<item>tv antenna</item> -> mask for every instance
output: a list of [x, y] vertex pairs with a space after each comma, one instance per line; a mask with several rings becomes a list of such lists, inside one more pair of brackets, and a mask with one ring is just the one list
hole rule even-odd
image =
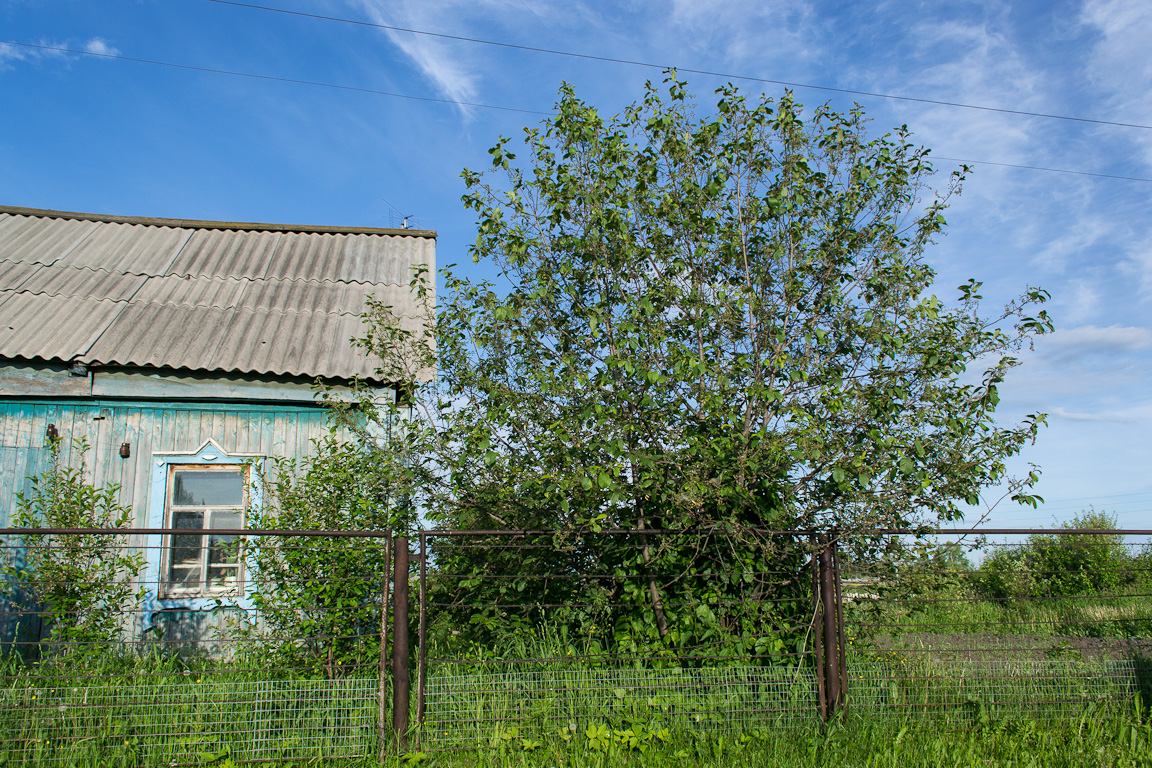
[[413, 224], [418, 221], [427, 220], [427, 217], [416, 217], [411, 214], [405, 214], [397, 207], [385, 198], [381, 198], [388, 208], [389, 227], [395, 229], [408, 229], [413, 228]]

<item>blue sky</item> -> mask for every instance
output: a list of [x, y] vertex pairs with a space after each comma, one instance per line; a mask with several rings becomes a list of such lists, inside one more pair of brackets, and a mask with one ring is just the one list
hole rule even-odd
[[[604, 112], [614, 113], [639, 97], [644, 80], [660, 78], [658, 69], [524, 51], [194, 0], [6, 0], [0, 4], [0, 40], [403, 94], [416, 99], [227, 75], [0, 43], [0, 204], [141, 216], [394, 227], [397, 213], [411, 215], [415, 226], [439, 231], [438, 261], [477, 274], [466, 253], [474, 223], [460, 203], [463, 167], [482, 168], [497, 136], [517, 136], [550, 109], [562, 79]], [[864, 104], [879, 133], [905, 122], [937, 157], [977, 163], [950, 215], [948, 233], [929, 255], [943, 299], [970, 276], [985, 281], [987, 302], [995, 308], [1032, 283], [1050, 290], [1057, 333], [1041, 341], [1003, 389], [1003, 419], [1047, 411], [1050, 425], [1022, 459], [1044, 467], [1039, 490], [1049, 502], [1037, 510], [1002, 503], [989, 519], [997, 524], [1043, 524], [1065, 519], [1087, 505], [1117, 513], [1123, 526], [1152, 526], [1152, 129], [1043, 118], [796, 88], [803, 103]], [[767, 79], [1148, 126], [1152, 123], [1152, 4], [1103, 0], [1039, 2], [864, 3], [729, 0], [584, 2], [569, 0], [263, 0], [278, 8], [452, 35]], [[725, 77], [686, 75], [702, 104]], [[1145, 179], [1141, 181], [1003, 167], [985, 161]], [[781, 86], [733, 79], [745, 92], [779, 95]], [[461, 101], [506, 108], [452, 105], [417, 99]]]

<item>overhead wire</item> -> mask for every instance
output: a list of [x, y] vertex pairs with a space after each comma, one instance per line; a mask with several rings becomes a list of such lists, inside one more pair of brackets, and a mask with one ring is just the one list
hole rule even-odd
[[1099, 495], [1079, 497], [1071, 497], [1054, 500], [1054, 503], [1062, 503], [1080, 501], [1091, 501], [1103, 499], [1124, 498], [1134, 496], [1152, 496], [1152, 491], [1143, 491], [1139, 492], [1134, 492], [1118, 494]]
[[[37, 43], [32, 43], [10, 40], [0, 40], [0, 44], [12, 45], [27, 48], [144, 64], [182, 70], [289, 84], [332, 89], [422, 102], [541, 116], [550, 116], [551, 112], [484, 103], [415, 95], [328, 82], [231, 70], [128, 56], [116, 53], [101, 52]], [[1088, 176], [1108, 179], [1152, 183], [1152, 178], [1133, 177], [1076, 170], [978, 160], [967, 160], [937, 156], [938, 160], [975, 165], [988, 165], [1018, 169]], [[224, 0], [209, 0], [213, 2], [224, 2]]]
[[986, 165], [1016, 169], [1040, 171], [1070, 174], [1110, 179], [1152, 183], [1152, 178], [1134, 177], [1084, 171], [1018, 164], [989, 161], [967, 160], [938, 156], [933, 155], [934, 159], [965, 164]]
[[450, 40], [558, 56], [662, 70], [674, 69], [678, 72], [791, 87], [917, 103], [1040, 118], [1146, 130], [1152, 130], [1152, 125], [1139, 124], [1093, 118], [1037, 112], [924, 98], [774, 79], [736, 73], [729, 73], [628, 59], [511, 43], [437, 32], [348, 18], [299, 11], [233, 0], [207, 0], [213, 3], [268, 12]]
[[545, 116], [551, 113], [518, 108], [432, 97], [427, 97], [317, 81], [260, 74], [168, 62], [109, 53], [67, 48], [68, 47], [28, 43], [9, 40], [0, 40], [0, 44], [14, 45], [23, 47], [133, 62], [184, 70], [216, 74], [292, 84], [336, 89], [410, 100]]

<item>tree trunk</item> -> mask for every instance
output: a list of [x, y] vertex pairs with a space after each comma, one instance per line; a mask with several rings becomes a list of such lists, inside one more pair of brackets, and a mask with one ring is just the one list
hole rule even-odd
[[[651, 554], [647, 535], [641, 532], [640, 541], [642, 546], [641, 551], [647, 574], [647, 578], [650, 601], [654, 611], [657, 626], [660, 637], [663, 638], [667, 635], [668, 629], [665, 613], [655, 576], [648, 567], [651, 562]], [[645, 531], [645, 518], [641, 512], [638, 516], [638, 530]], [[636, 505], [639, 507], [639, 500]]]

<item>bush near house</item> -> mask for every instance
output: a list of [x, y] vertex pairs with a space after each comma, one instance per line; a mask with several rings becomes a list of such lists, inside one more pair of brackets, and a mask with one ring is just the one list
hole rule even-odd
[[[21, 547], [6, 548], [4, 597], [15, 604], [31, 602], [37, 610], [22, 613], [23, 620], [38, 620], [49, 628], [47, 645], [38, 644], [30, 650], [33, 657], [50, 648], [53, 654], [106, 654], [109, 645], [119, 641], [127, 627], [124, 616], [132, 616], [143, 597], [143, 587], [136, 579], [146, 563], [143, 552], [126, 547], [126, 538], [114, 534], [70, 536], [50, 534], [25, 534]], [[49, 461], [47, 471], [30, 479], [31, 490], [17, 495], [17, 509], [12, 521], [16, 528], [87, 528], [128, 529], [132, 521], [132, 508], [118, 503], [119, 485], [113, 484], [103, 487], [94, 486], [86, 477], [86, 457], [90, 446], [81, 438], [73, 442], [80, 466], [68, 466], [62, 456], [62, 438], [49, 437]]]

